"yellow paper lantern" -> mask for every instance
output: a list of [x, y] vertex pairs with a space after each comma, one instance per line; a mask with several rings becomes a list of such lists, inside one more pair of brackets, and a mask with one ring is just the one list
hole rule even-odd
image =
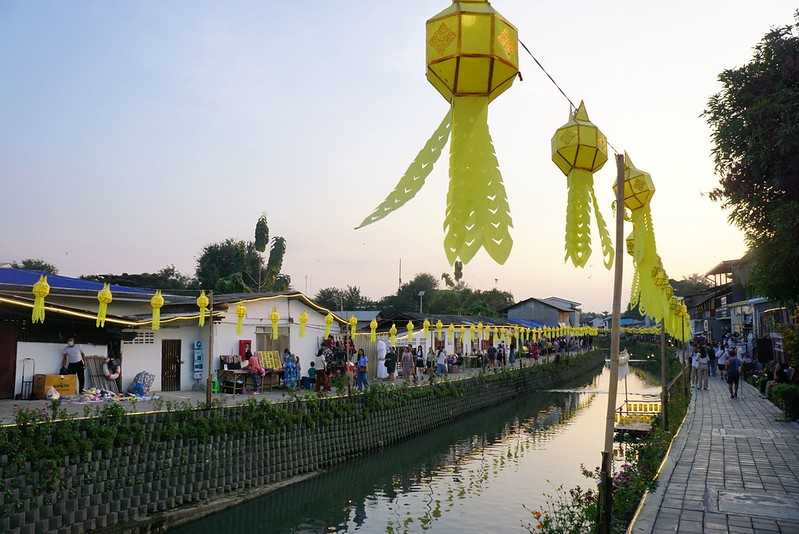
[[330, 312], [329, 311], [325, 318], [325, 323], [324, 338], [326, 339], [329, 337], [333, 321], [334, 321], [334, 317], [332, 313]]
[[447, 328], [447, 337], [449, 342], [454, 342], [455, 327], [451, 322]]
[[437, 339], [440, 340], [442, 339], [443, 325], [442, 321], [438, 320], [435, 325]]
[[40, 275], [39, 280], [33, 285], [32, 290], [34, 297], [34, 306], [32, 312], [32, 323], [43, 323], [45, 318], [45, 299], [49, 294], [50, 288], [46, 275]]
[[389, 330], [389, 337], [390, 343], [392, 346], [396, 345], [397, 339], [397, 330], [396, 326], [393, 322]]
[[413, 338], [414, 326], [413, 322], [409, 320], [406, 325], [408, 344], [412, 344], [413, 342]]
[[160, 310], [163, 306], [165, 302], [161, 292], [161, 290], [157, 290], [150, 300], [150, 303], [152, 314], [151, 326], [153, 331], [156, 331], [160, 329]]
[[445, 253], [450, 263], [460, 260], [466, 264], [481, 247], [498, 263], [504, 263], [513, 247], [509, 229], [512, 224], [505, 190], [487, 123], [488, 103], [511, 86], [518, 73], [518, 40], [516, 28], [494, 10], [487, 0], [454, 0], [451, 5], [426, 22], [427, 79], [452, 106], [437, 129], [391, 193], [361, 224], [359, 228], [379, 220], [406, 203], [420, 190], [451, 134], [450, 155], [450, 181], [445, 220]]
[[667, 325], [675, 322], [677, 318], [672, 316], [677, 310], [670, 305], [674, 293], [659, 256], [658, 256], [650, 205], [655, 192], [655, 187], [650, 174], [637, 168], [625, 152], [625, 170], [623, 192], [625, 210], [629, 210], [629, 217], [633, 225], [633, 231], [627, 239], [627, 252], [633, 258], [634, 270], [631, 292], [630, 309], [638, 308], [641, 314], [649, 316]]
[[477, 332], [480, 339], [482, 340], [484, 327], [483, 323], [480, 320], [477, 325]]
[[272, 340], [277, 340], [279, 337], [278, 325], [280, 316], [276, 308], [273, 308], [269, 316], [272, 328], [271, 329], [271, 336]]
[[465, 338], [465, 330], [466, 332], [465, 325], [463, 324], [461, 324], [459, 328], [460, 338], [462, 342]]
[[98, 310], [96, 318], [96, 328], [104, 327], [106, 319], [108, 305], [112, 302], [113, 298], [110, 288], [110, 284], [105, 283], [97, 295], [98, 303]]
[[378, 325], [377, 321], [373, 318], [370, 323], [370, 342], [375, 343], [377, 339], [377, 334], [376, 332]]
[[308, 324], [309, 318], [307, 311], [302, 311], [299, 315], [299, 337], [302, 338], [305, 336], [306, 328], [307, 322]]
[[354, 315], [349, 318], [350, 334], [351, 337], [354, 338], [356, 334], [358, 321], [357, 319]]
[[244, 302], [240, 301], [236, 307], [236, 316], [237, 320], [236, 325], [236, 336], [242, 336], [243, 322], [247, 314], [247, 310]]
[[427, 319], [425, 319], [422, 324], [422, 333], [425, 338], [426, 339], [429, 334], [430, 329], [431, 325], [430, 321]]
[[209, 299], [203, 290], [196, 300], [196, 304], [199, 309], [199, 316], [198, 323], [200, 328], [204, 327], [206, 315], [208, 314]]
[[605, 266], [609, 269], [613, 264], [614, 250], [607, 227], [599, 209], [593, 186], [593, 175], [607, 162], [607, 141], [603, 133], [589, 120], [583, 101], [576, 110], [570, 113], [569, 121], [555, 132], [551, 142], [552, 160], [567, 177], [568, 185], [568, 198], [565, 249], [565, 260], [572, 262], [575, 267], [584, 267], [591, 255], [591, 235], [590, 231], [591, 209], [595, 212]]

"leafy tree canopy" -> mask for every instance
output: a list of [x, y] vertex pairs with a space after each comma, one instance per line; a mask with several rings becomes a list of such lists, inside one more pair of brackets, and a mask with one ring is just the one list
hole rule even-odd
[[730, 221], [742, 229], [749, 245], [755, 251], [752, 281], [756, 290], [765, 296], [784, 301], [799, 301], [799, 271], [796, 267], [799, 254], [796, 245], [799, 240], [799, 226], [796, 221], [799, 210], [799, 10], [792, 25], [771, 29], [755, 47], [752, 60], [743, 66], [723, 71], [719, 77], [723, 89], [710, 98], [704, 114], [712, 130], [713, 154], [720, 185], [711, 192], [711, 197], [730, 210]]
[[11, 267], [14, 268], [42, 272], [46, 274], [57, 274], [58, 271], [57, 267], [43, 260], [39, 259], [27, 258], [29, 259], [24, 259], [19, 262], [12, 262]]
[[146, 273], [130, 274], [126, 273], [118, 274], [107, 274], [85, 275], [81, 277], [83, 279], [132, 287], [137, 287], [159, 289], [170, 289], [174, 290], [185, 289], [194, 289], [198, 287], [196, 280], [178, 271], [174, 265], [169, 265], [154, 273]]

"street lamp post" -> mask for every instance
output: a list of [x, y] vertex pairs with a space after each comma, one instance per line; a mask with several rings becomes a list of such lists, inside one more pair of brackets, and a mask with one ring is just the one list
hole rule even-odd
[[419, 313], [422, 314], [423, 312], [423, 296], [425, 295], [425, 291], [421, 289], [418, 293], [419, 301]]

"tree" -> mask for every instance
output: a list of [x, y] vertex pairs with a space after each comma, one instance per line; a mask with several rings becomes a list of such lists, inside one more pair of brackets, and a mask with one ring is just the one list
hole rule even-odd
[[58, 273], [57, 267], [43, 260], [39, 259], [27, 258], [29, 259], [24, 259], [19, 262], [12, 262], [11, 267], [13, 268], [41, 272], [47, 274], [52, 274], [54, 275]]
[[169, 289], [173, 290], [188, 289], [193, 289], [197, 287], [197, 281], [194, 279], [178, 271], [174, 265], [169, 265], [154, 273], [146, 273], [130, 274], [126, 273], [118, 274], [108, 274], [86, 275], [80, 277], [83, 279], [131, 287], [138, 287], [156, 289]]
[[291, 281], [290, 276], [281, 272], [287, 245], [286, 240], [280, 236], [274, 236], [271, 240], [271, 245], [268, 259], [265, 265], [262, 253], [266, 251], [270, 234], [266, 215], [261, 215], [256, 223], [254, 241], [243, 241], [230, 238], [221, 242], [209, 244], [203, 250], [197, 263], [196, 276], [203, 288], [211, 288], [221, 292], [283, 291], [290, 288]]
[[722, 87], [721, 91], [710, 98], [704, 114], [711, 128], [716, 171], [720, 178], [718, 187], [711, 192], [711, 198], [730, 210], [730, 221], [740, 227], [754, 253], [752, 280], [756, 290], [767, 297], [784, 301], [799, 302], [799, 270], [795, 268], [799, 255], [795, 245], [799, 239], [799, 226], [796, 222], [796, 214], [799, 209], [799, 137], [796, 126], [799, 122], [799, 11], [796, 12], [794, 24], [770, 30], [755, 47], [752, 60], [743, 66], [723, 71], [719, 77]]
[[453, 288], [455, 287], [455, 283], [452, 277], [449, 273], [442, 273], [441, 278], [444, 282], [447, 287], [449, 288]]
[[[196, 277], [203, 288], [210, 288], [220, 291], [225, 288], [229, 291], [233, 286], [234, 279], [228, 278], [232, 275], [240, 274], [241, 285], [235, 291], [247, 291], [248, 284], [256, 285], [258, 280], [259, 272], [263, 267], [263, 260], [256, 250], [253, 243], [230, 238], [221, 242], [209, 244], [205, 246], [197, 262]], [[226, 279], [218, 289], [216, 284], [222, 279]]]
[[321, 306], [330, 310], [337, 310], [341, 308], [342, 304], [342, 292], [339, 288], [332, 287], [320, 289], [314, 299], [315, 302]]

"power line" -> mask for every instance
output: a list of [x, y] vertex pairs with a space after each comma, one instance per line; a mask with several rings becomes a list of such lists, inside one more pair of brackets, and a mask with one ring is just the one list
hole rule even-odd
[[[524, 43], [519, 38], [519, 43], [535, 63], [548, 78], [570, 105], [570, 111], [574, 111], [578, 108], [571, 99], [552, 76]], [[619, 152], [608, 140], [607, 144], [617, 155]]]

